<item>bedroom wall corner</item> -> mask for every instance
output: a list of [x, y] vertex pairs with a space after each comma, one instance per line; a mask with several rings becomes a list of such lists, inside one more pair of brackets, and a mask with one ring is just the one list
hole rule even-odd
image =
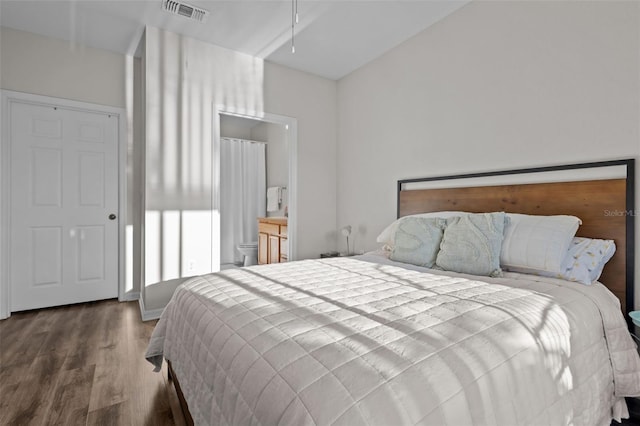
[[[9, 229], [7, 197], [0, 197], [0, 299], [0, 320], [7, 319], [10, 315], [9, 290], [8, 282], [9, 282], [7, 269], [6, 265], [8, 262], [9, 247], [7, 234]], [[8, 189], [8, 154], [5, 141], [8, 136], [6, 126], [2, 125], [0, 128], [0, 193], [5, 194]], [[3, 34], [2, 27], [0, 27], [0, 89], [2, 89], [2, 67], [3, 59], [2, 50]], [[3, 99], [0, 99], [0, 123], [4, 122], [7, 106]]]
[[132, 110], [131, 114], [132, 126], [132, 136], [127, 153], [127, 195], [128, 199], [127, 212], [127, 252], [126, 267], [127, 287], [131, 286], [139, 295], [138, 299], [141, 307], [141, 311], [143, 318], [145, 310], [144, 305], [145, 292], [143, 263], [144, 255], [144, 206], [145, 194], [144, 190], [145, 174], [146, 111], [146, 30], [141, 37], [132, 61], [131, 78], [131, 98]]
[[298, 123], [297, 172], [297, 196], [298, 222], [296, 232], [298, 236], [297, 259], [318, 258], [320, 253], [336, 249], [337, 169], [337, 143], [338, 115], [337, 82], [324, 78], [269, 62], [265, 62], [265, 111], [295, 117]]

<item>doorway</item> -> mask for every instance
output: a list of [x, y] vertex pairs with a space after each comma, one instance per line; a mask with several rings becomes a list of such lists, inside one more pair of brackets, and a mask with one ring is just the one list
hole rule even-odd
[[[263, 208], [264, 215], [255, 215], [266, 217], [286, 217], [288, 224], [288, 234], [287, 249], [290, 261], [295, 259], [296, 235], [296, 199], [295, 195], [296, 179], [297, 122], [294, 118], [270, 114], [246, 114], [228, 111], [223, 108], [218, 108], [215, 115], [214, 148], [215, 169], [219, 171], [215, 176], [214, 211], [215, 211], [213, 229], [218, 229], [218, 252], [214, 254], [214, 263], [219, 262], [219, 269], [226, 269], [243, 265], [245, 260], [249, 260], [248, 265], [254, 262], [244, 257], [252, 251], [245, 248], [240, 252], [236, 247], [234, 259], [229, 263], [229, 250], [243, 243], [251, 244], [258, 242], [257, 223], [252, 226], [250, 235], [242, 236], [246, 241], [230, 241], [228, 212], [227, 214], [222, 203], [228, 203], [228, 188], [223, 188], [224, 180], [221, 171], [224, 167], [222, 153], [223, 138], [225, 144], [229, 144], [229, 139], [243, 140], [249, 143], [265, 145], [266, 189], [278, 189], [278, 200], [275, 206], [267, 203]], [[257, 222], [257, 218], [252, 220]]]
[[118, 297], [121, 283], [120, 250], [122, 227], [120, 223], [120, 153], [121, 115], [112, 108], [38, 96], [7, 92], [3, 93], [5, 132], [2, 145], [3, 185], [2, 262], [6, 267], [3, 278], [0, 317], [8, 316], [9, 312]]

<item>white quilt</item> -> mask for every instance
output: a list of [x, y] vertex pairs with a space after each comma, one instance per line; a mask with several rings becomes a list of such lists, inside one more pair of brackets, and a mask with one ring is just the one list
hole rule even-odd
[[505, 278], [479, 280], [454, 274], [432, 274], [347, 257], [249, 267], [198, 277], [179, 287], [157, 325], [145, 356], [159, 368], [163, 356], [171, 361], [197, 425], [333, 425], [486, 425], [609, 425], [611, 419], [627, 414], [623, 396], [640, 395], [640, 360], [628, 333], [616, 298], [601, 285], [586, 286], [553, 279], [512, 274]]

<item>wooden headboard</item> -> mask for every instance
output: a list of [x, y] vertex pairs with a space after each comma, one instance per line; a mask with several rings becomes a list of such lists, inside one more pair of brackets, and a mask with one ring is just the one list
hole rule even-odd
[[[491, 172], [398, 180], [398, 217], [414, 214], [437, 211], [451, 211], [484, 212], [499, 211], [538, 215], [575, 215], [583, 222], [576, 235], [591, 238], [614, 239], [617, 248], [616, 252], [605, 268], [600, 279], [620, 300], [623, 311], [627, 313], [633, 310], [634, 292], [634, 159]], [[605, 167], [622, 168], [626, 176], [593, 180], [588, 177], [573, 181], [509, 184], [508, 181], [518, 175], [541, 174], [535, 176], [570, 171], [577, 171], [588, 176], [592, 172]], [[466, 180], [495, 179], [496, 175], [508, 183], [488, 186], [460, 186]], [[413, 187], [426, 184], [437, 184], [438, 188], [418, 189]], [[447, 181], [452, 182], [452, 187], [442, 187]]]

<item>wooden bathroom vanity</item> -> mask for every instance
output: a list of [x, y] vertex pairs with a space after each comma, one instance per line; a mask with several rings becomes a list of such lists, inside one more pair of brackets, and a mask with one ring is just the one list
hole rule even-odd
[[285, 262], [288, 260], [287, 217], [267, 217], [265, 218], [258, 218], [258, 264], [265, 264]]

